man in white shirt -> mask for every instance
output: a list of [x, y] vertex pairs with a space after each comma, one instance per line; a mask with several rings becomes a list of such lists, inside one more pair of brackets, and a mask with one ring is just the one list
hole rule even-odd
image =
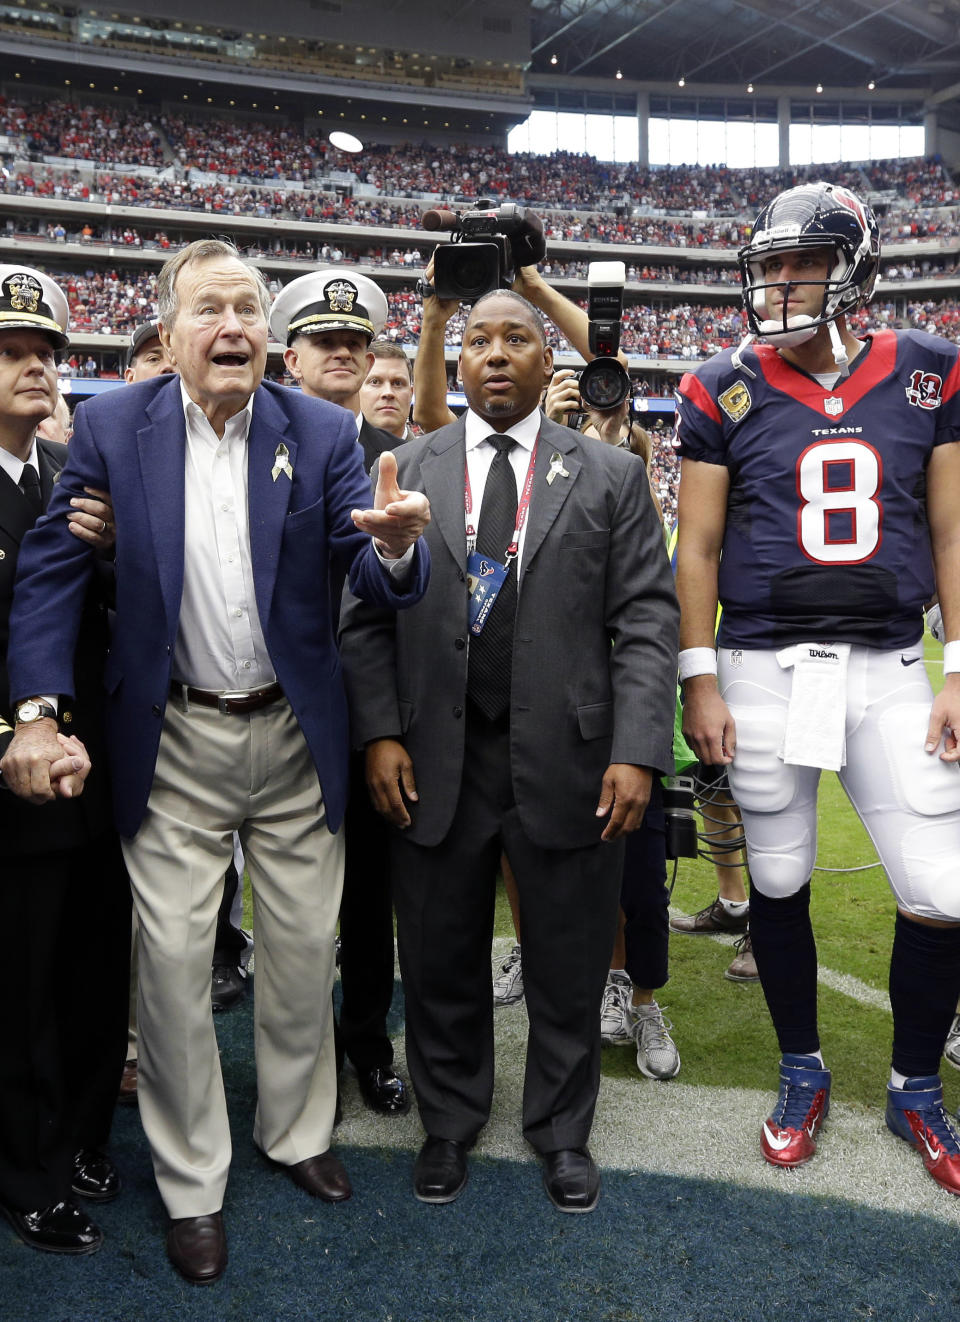
[[[168, 1214], [167, 1256], [185, 1279], [204, 1284], [223, 1274], [227, 1255], [221, 1210], [232, 1151], [210, 1003], [210, 970], [217, 911], [235, 829], [241, 836], [252, 884], [258, 945], [256, 1032], [259, 1101], [253, 1141], [306, 1192], [332, 1202], [350, 1196], [350, 1180], [329, 1149], [335, 1102], [334, 1055], [329, 1011], [342, 866], [340, 827], [346, 794], [347, 722], [334, 634], [342, 579], [387, 608], [410, 606], [425, 587], [427, 556], [417, 540], [429, 516], [424, 498], [398, 492], [389, 464], [372, 509], [351, 421], [325, 404], [263, 382], [269, 297], [258, 272], [244, 264], [231, 243], [203, 239], [167, 261], [158, 281], [161, 340], [180, 374], [100, 397], [79, 408], [68, 462], [50, 507], [58, 513], [85, 486], [111, 490], [116, 522], [116, 618], [105, 678], [115, 811], [140, 922], [140, 1111]], [[41, 525], [28, 549], [12, 620], [17, 665], [10, 682], [12, 696], [71, 694], [77, 589], [91, 573], [89, 553], [53, 519]], [[1, 769], [10, 788], [35, 801], [46, 797], [57, 722], [47, 717], [16, 736]]]
[[587, 1147], [599, 1083], [601, 1003], [616, 926], [625, 835], [642, 821], [654, 773], [671, 769], [678, 609], [660, 528], [643, 469], [629, 454], [546, 420], [537, 405], [553, 364], [539, 315], [520, 295], [499, 290], [476, 301], [465, 328], [459, 368], [469, 408], [463, 418], [401, 447], [398, 460], [404, 482], [431, 496], [432, 577], [425, 599], [400, 618], [352, 600], [344, 609], [341, 643], [355, 741], [364, 743], [374, 804], [391, 823], [391, 868], [405, 999], [407, 1059], [426, 1138], [414, 1168], [414, 1193], [422, 1202], [451, 1203], [468, 1182], [467, 1153], [490, 1114], [494, 1077], [490, 968], [495, 885], [501, 853], [506, 851], [516, 875], [524, 940], [524, 980], [530, 1021], [523, 1106], [523, 1134], [542, 1157], [548, 1197], [561, 1212], [590, 1212], [598, 1202], [600, 1179]]

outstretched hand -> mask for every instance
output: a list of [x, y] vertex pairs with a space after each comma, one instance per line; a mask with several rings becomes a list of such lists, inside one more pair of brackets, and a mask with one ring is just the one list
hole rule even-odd
[[352, 510], [351, 515], [357, 528], [373, 536], [382, 555], [389, 559], [399, 559], [422, 534], [430, 520], [429, 502], [422, 492], [400, 490], [397, 479], [397, 461], [392, 451], [385, 451], [380, 458], [373, 510]]

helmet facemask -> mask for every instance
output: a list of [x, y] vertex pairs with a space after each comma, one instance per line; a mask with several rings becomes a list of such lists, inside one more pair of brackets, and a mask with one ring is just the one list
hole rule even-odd
[[[751, 277], [744, 289], [744, 302], [751, 331], [758, 336], [772, 339], [777, 347], [788, 348], [807, 341], [815, 335], [820, 326], [834, 320], [844, 309], [844, 295], [850, 292], [845, 282], [852, 263], [840, 249], [835, 248], [835, 261], [827, 278], [813, 280], [768, 278], [763, 268], [766, 257], [781, 251], [797, 251], [792, 244], [790, 248], [776, 249], [746, 263]], [[788, 303], [791, 290], [814, 285], [823, 292], [819, 314], [797, 313], [788, 315]], [[783, 290], [782, 317], [768, 316], [767, 293], [774, 288]]]
[[[738, 254], [749, 333], [737, 354], [755, 337], [767, 338], [778, 349], [792, 348], [813, 338], [821, 326], [827, 325], [836, 362], [843, 368], [848, 358], [836, 318], [868, 303], [872, 295], [879, 264], [879, 230], [872, 212], [848, 190], [822, 182], [790, 189], [764, 208], [757, 218], [751, 240]], [[825, 280], [791, 281], [769, 279], [763, 269], [765, 258], [773, 254], [823, 248], [831, 249], [835, 255], [832, 268]], [[788, 289], [785, 294], [782, 317], [769, 317], [766, 301], [770, 288], [815, 284], [823, 290], [818, 314], [787, 314]]]

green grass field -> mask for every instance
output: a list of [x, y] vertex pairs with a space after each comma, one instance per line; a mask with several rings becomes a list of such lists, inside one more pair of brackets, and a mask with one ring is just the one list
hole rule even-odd
[[[773, 1089], [778, 1049], [759, 985], [735, 985], [722, 976], [733, 955], [732, 947], [706, 937], [672, 936], [670, 947], [670, 981], [657, 998], [667, 1007], [682, 1060], [682, 1079], [688, 1084]], [[814, 873], [811, 905], [821, 968], [854, 978], [881, 993], [886, 991], [895, 906], [884, 872], [879, 866], [858, 873], [851, 869], [876, 861], [876, 853], [834, 774], [824, 772], [820, 791], [818, 868], [842, 869]], [[820, 984], [820, 1017], [823, 1053], [845, 1102], [880, 1107], [890, 1062], [891, 1017], [888, 1009], [878, 1009]], [[713, 865], [701, 860], [681, 860], [673, 896], [674, 906], [691, 913], [711, 902], [717, 892]], [[636, 1074], [631, 1051], [608, 1049], [604, 1053], [604, 1073], [613, 1077]], [[942, 682], [941, 646], [926, 636], [927, 669], [936, 690]], [[943, 1064], [946, 1103], [954, 1110], [960, 1101], [960, 1073]]]
[[[681, 1053], [683, 1082], [715, 1087], [775, 1088], [778, 1048], [759, 985], [736, 985], [722, 976], [733, 955], [732, 945], [708, 938], [673, 936], [670, 948], [670, 981], [658, 996], [674, 1026], [674, 1035]], [[863, 872], [852, 870], [877, 860], [873, 847], [846, 798], [835, 774], [823, 773], [820, 796], [818, 868], [839, 869], [814, 873], [812, 909], [821, 967], [858, 980], [878, 993], [886, 991], [895, 904], [880, 865]], [[889, 1067], [891, 1024], [890, 1011], [865, 1004], [854, 997], [820, 985], [820, 1015], [823, 1052], [846, 1102], [872, 1107], [881, 1106]], [[715, 870], [706, 860], [680, 861], [672, 903], [683, 912], [693, 912], [711, 902], [716, 894]], [[631, 1051], [613, 1048], [604, 1051], [603, 1071], [609, 1077], [638, 1077]], [[928, 634], [926, 641], [927, 669], [936, 690], [942, 682], [942, 648]], [[951, 1110], [960, 1105], [960, 1073], [943, 1064], [944, 1093]], [[502, 884], [498, 894], [495, 936], [509, 938], [513, 929]], [[252, 926], [249, 888], [246, 884], [245, 924]]]

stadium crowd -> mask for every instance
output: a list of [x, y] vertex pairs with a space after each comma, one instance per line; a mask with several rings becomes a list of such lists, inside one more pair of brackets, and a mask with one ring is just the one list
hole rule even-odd
[[[414, 205], [399, 199], [338, 196], [333, 190], [323, 192], [194, 180], [178, 177], [123, 176], [104, 169], [87, 176], [78, 171], [39, 165], [19, 166], [11, 159], [0, 190], [8, 194], [185, 211], [323, 223], [421, 229], [424, 203]], [[702, 218], [695, 221], [663, 216], [634, 216], [554, 211], [555, 202], [549, 199], [537, 205], [548, 240], [568, 242], [599, 242], [692, 249], [715, 248], [738, 249], [747, 238], [748, 220]], [[884, 241], [910, 242], [960, 235], [960, 210], [955, 206], [934, 210], [928, 207], [912, 206], [890, 212], [881, 223]]]
[[[544, 1187], [560, 1211], [592, 1211], [600, 1190], [587, 1147], [601, 1040], [631, 1044], [649, 1078], [674, 1078], [680, 1056], [653, 993], [666, 981], [667, 897], [659, 776], [682, 744], [674, 719], [677, 610], [663, 538], [677, 524], [681, 448], [710, 511], [701, 524], [688, 497], [684, 525], [693, 527], [677, 584], [693, 605], [681, 660], [681, 681], [716, 675], [716, 602], [691, 591], [691, 560], [720, 559], [715, 532], [727, 510], [731, 481], [724, 415], [751, 433], [758, 413], [730, 355], [758, 327], [750, 281], [779, 271], [778, 260], [814, 265], [823, 282], [849, 233], [825, 241], [820, 250], [762, 251], [745, 269], [744, 304], [732, 301], [739, 274], [732, 265], [645, 262], [628, 252], [627, 280], [729, 286], [717, 304], [663, 290], [663, 299], [628, 302], [623, 312], [620, 349], [639, 369], [658, 364], [618, 408], [587, 411], [584, 436], [559, 422], [581, 412], [577, 381], [569, 370], [551, 376], [554, 349], [588, 357], [585, 304], [562, 296], [556, 280], [583, 279], [586, 262], [555, 252], [517, 278], [532, 302], [498, 291], [437, 321], [439, 304], [414, 279], [431, 259], [426, 237], [421, 245], [340, 235], [253, 237], [241, 251], [222, 241], [186, 243], [174, 227], [52, 213], [26, 221], [10, 214], [10, 240], [61, 256], [26, 272], [7, 266], [0, 282], [0, 336], [27, 335], [29, 429], [15, 392], [0, 373], [0, 449], [16, 449], [21, 462], [0, 498], [30, 499], [33, 518], [46, 501], [59, 515], [74, 471], [59, 449], [35, 448], [36, 425], [54, 413], [56, 376], [94, 377], [101, 360], [64, 343], [67, 323], [74, 335], [117, 334], [125, 339], [124, 388], [86, 404], [70, 445], [100, 480], [79, 496], [81, 521], [45, 519], [27, 543], [29, 606], [15, 604], [10, 689], [17, 702], [3, 779], [26, 798], [36, 794], [37, 748], [48, 778], [43, 798], [90, 770], [70, 736], [27, 724], [54, 721], [61, 711], [26, 693], [57, 693], [61, 672], [47, 668], [39, 620], [60, 636], [59, 609], [81, 581], [70, 537], [109, 551], [121, 519], [119, 573], [97, 617], [105, 621], [107, 600], [116, 609], [113, 648], [107, 663], [119, 672], [108, 694], [124, 730], [136, 730], [134, 702], [150, 711], [162, 730], [149, 747], [137, 743], [115, 790], [125, 856], [141, 920], [140, 1027], [146, 1048], [126, 1098], [139, 1096], [169, 1224], [166, 1251], [188, 1281], [214, 1281], [227, 1266], [221, 1213], [231, 1149], [209, 1004], [216, 1006], [217, 958], [208, 948], [226, 868], [243, 873], [235, 829], [246, 849], [253, 890], [275, 899], [258, 910], [258, 1147], [306, 1193], [332, 1203], [352, 1192], [340, 1160], [328, 1148], [341, 1101], [335, 1078], [345, 1052], [361, 1077], [361, 1094], [383, 1116], [402, 1114], [411, 1104], [394, 1068], [384, 1009], [381, 1036], [389, 1054], [365, 1064], [349, 1042], [349, 972], [361, 949], [360, 964], [386, 960], [387, 1010], [393, 989], [394, 930], [387, 879], [394, 883], [405, 985], [409, 1062], [427, 1137], [414, 1166], [414, 1191], [423, 1202], [451, 1202], [467, 1182], [467, 1151], [489, 1112], [491, 1007], [523, 996], [524, 974], [531, 1027], [524, 1132], [544, 1160]], [[570, 154], [509, 156], [499, 148], [372, 148], [364, 154], [359, 196], [325, 192], [329, 171], [346, 163], [297, 127], [168, 115], [152, 119], [54, 103], [0, 106], [0, 127], [33, 153], [116, 167], [67, 170], [38, 161], [7, 172], [8, 195], [407, 230], [420, 223], [421, 193], [453, 200], [510, 199], [542, 211], [546, 241], [707, 249], [738, 247], [753, 233], [750, 215], [774, 191], [833, 177], [848, 190], [868, 187], [902, 199], [887, 224], [901, 239], [960, 233], [960, 199], [941, 163], [874, 163], [809, 171], [643, 170]], [[868, 348], [853, 337], [871, 330], [923, 330], [941, 338], [932, 347], [903, 336], [917, 358], [909, 388], [896, 381], [887, 410], [925, 436], [957, 412], [950, 398], [931, 400], [956, 367], [960, 298], [889, 297], [870, 302], [880, 259], [878, 234], [859, 219], [873, 264], [857, 273], [856, 300], [833, 318], [853, 359]], [[33, 1247], [79, 1253], [99, 1248], [100, 1230], [75, 1206], [74, 1197], [108, 1200], [120, 1191], [104, 1131], [63, 1148], [56, 1203], [33, 1213], [6, 1186], [0, 1133], [0, 1206], [18, 1234]], [[357, 841], [375, 848], [380, 824], [358, 826], [347, 808], [346, 697], [339, 688], [337, 603], [344, 572], [353, 593], [338, 619], [355, 742], [364, 752], [349, 774], [398, 831], [368, 867], [380, 869], [386, 902], [376, 918], [364, 887], [358, 932], [380, 921], [379, 956], [347, 931], [340, 852], [326, 829], [346, 814], [348, 894]], [[830, 1074], [808, 1029], [802, 1047], [784, 1046], [779, 1107], [764, 1126], [764, 1157], [774, 1164], [801, 1164], [826, 1113]], [[774, 905], [803, 906], [807, 869], [789, 895], [776, 894], [777, 880], [749, 900], [724, 894], [673, 931], [737, 933], [742, 938], [727, 977], [773, 985], [777, 979], [753, 960], [748, 923]], [[489, 914], [471, 896], [502, 867], [517, 870], [516, 944], [492, 988], [489, 977]], [[154, 585], [151, 519], [127, 514], [161, 508], [162, 537], [185, 510], [184, 603], [166, 635], [164, 586]], [[558, 730], [551, 767], [562, 782], [546, 828], [527, 826], [510, 762], [517, 744], [536, 769], [548, 730]], [[236, 722], [255, 712], [290, 779], [251, 794]], [[549, 531], [518, 602], [512, 556], [523, 554], [522, 535], [531, 490], [558, 497], [557, 529]], [[464, 603], [464, 580], [491, 577], [507, 608], [466, 621], [450, 634], [453, 661], [423, 665], [430, 646]], [[843, 374], [822, 362], [830, 347], [824, 308], [813, 350], [777, 361], [827, 393], [825, 413], [843, 412]], [[441, 769], [415, 756], [423, 786], [424, 813], [452, 793], [447, 814], [422, 833], [406, 745], [435, 747], [433, 692], [442, 693], [436, 726], [461, 753]], [[170, 437], [182, 438], [189, 481], [171, 505], [169, 473], [141, 446], [141, 463], [131, 463], [128, 445], [167, 419]], [[330, 534], [351, 549], [331, 572], [331, 592], [315, 593], [316, 564], [327, 556], [326, 531], [309, 522], [329, 497], [328, 480], [349, 497]], [[706, 701], [708, 720], [686, 723], [701, 770], [727, 791], [721, 770], [731, 759]], [[891, 283], [956, 274], [955, 254], [889, 259], [882, 277]], [[344, 944], [343, 1007], [338, 1059], [329, 1008], [337, 912]], [[449, 414], [445, 349], [456, 348], [468, 411], [462, 423]], [[653, 388], [671, 389], [680, 372], [683, 436], [673, 430], [672, 415], [643, 407]], [[528, 693], [542, 728], [533, 740], [510, 722], [511, 684]], [[265, 592], [258, 572], [267, 514], [258, 523], [246, 512], [272, 501], [276, 547]], [[304, 792], [286, 838], [281, 828], [265, 843], [250, 826]], [[540, 646], [539, 664], [526, 676], [529, 652], [515, 651], [511, 611], [537, 610], [525, 647]], [[67, 464], [64, 489], [44, 470], [43, 497], [25, 470], [38, 455]], [[551, 945], [590, 966], [585, 985], [557, 976]], [[538, 1054], [554, 1032], [564, 1061], [584, 1059], [577, 1081]], [[263, 385], [268, 339], [283, 349], [284, 383]], [[433, 486], [429, 465], [458, 445], [447, 493]], [[582, 667], [577, 648], [556, 658], [553, 631], [576, 630], [591, 664]], [[933, 1178], [960, 1193], [960, 1143]], [[469, 984], [452, 1025], [447, 984], [463, 964]], [[916, 1081], [897, 1065], [890, 1086], [907, 1112]], [[796, 1089], [817, 1087], [820, 1105], [798, 1124]], [[448, 527], [466, 528], [463, 564], [443, 546]], [[336, 879], [322, 903], [299, 902], [317, 876]], [[319, 676], [334, 676], [323, 718], [311, 707]], [[379, 693], [417, 695], [412, 721]], [[569, 801], [587, 804], [588, 832], [566, 820]], [[304, 262], [304, 275], [279, 277], [270, 260]], [[560, 1126], [558, 1097], [569, 1082], [576, 1104]], [[96, 265], [98, 246], [125, 250], [122, 263]], [[232, 956], [235, 1002], [245, 994], [239, 953]], [[761, 372], [747, 371], [757, 398], [774, 390]], [[175, 901], [157, 883], [156, 858], [164, 858]], [[430, 537], [435, 587], [429, 588], [421, 537]], [[637, 926], [649, 925], [646, 963], [638, 957]], [[164, 255], [162, 270], [137, 265], [144, 251]], [[178, 1086], [180, 1063], [189, 1057], [193, 1090]], [[430, 489], [439, 515], [430, 531], [423, 490]], [[82, 271], [59, 246], [84, 244]], [[922, 1124], [940, 1124], [936, 1101], [927, 1099]], [[356, 266], [384, 268], [383, 289]], [[289, 903], [304, 925], [274, 919]], [[784, 416], [803, 401], [771, 399]], [[759, 620], [765, 646], [779, 621]], [[694, 712], [708, 683], [687, 690]], [[122, 167], [146, 163], [158, 176], [126, 172]], [[302, 443], [322, 428], [329, 446]], [[57, 1110], [52, 1120], [67, 1131], [74, 1121]], [[537, 903], [557, 880], [559, 900]], [[569, 692], [584, 687], [571, 720]], [[621, 936], [610, 951], [618, 901]], [[785, 499], [797, 503], [791, 466]], [[364, 467], [377, 485], [372, 510]], [[222, 615], [228, 642], [210, 622]], [[194, 1152], [214, 1154], [201, 1171]], [[542, 992], [551, 983], [562, 1012]]]
[[[791, 168], [738, 169], [714, 166], [641, 167], [634, 163], [608, 164], [586, 154], [557, 151], [547, 156], [507, 152], [497, 146], [465, 143], [441, 150], [427, 144], [369, 145], [355, 177], [382, 195], [403, 198], [424, 194], [460, 201], [484, 196], [569, 210], [609, 211], [620, 205], [667, 214], [700, 213], [731, 216], [754, 209], [758, 198], [821, 176], [854, 189], [884, 191], [920, 207], [948, 206], [960, 202], [960, 195], [941, 161], [922, 159]], [[154, 119], [141, 111], [55, 101], [40, 104], [0, 100], [0, 132], [25, 139], [32, 152], [91, 161], [153, 165], [178, 164], [182, 169], [216, 173], [253, 182], [265, 180], [315, 182], [332, 169], [353, 173], [351, 159], [332, 149], [321, 135], [306, 135], [301, 124], [280, 125], [222, 117], [161, 114]]]

